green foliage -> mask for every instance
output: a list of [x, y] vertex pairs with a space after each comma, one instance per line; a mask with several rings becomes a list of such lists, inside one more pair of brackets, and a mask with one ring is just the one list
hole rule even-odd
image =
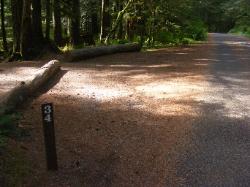
[[126, 39], [113, 39], [115, 40], [111, 40], [110, 43], [112, 45], [123, 44], [130, 43], [130, 41]]
[[0, 118], [0, 134], [6, 136], [10, 135], [16, 128], [16, 124], [12, 121], [14, 120], [12, 115], [5, 115], [1, 117]]
[[67, 52], [73, 50], [74, 48], [72, 44], [67, 44], [63, 47], [58, 48], [63, 52]]
[[5, 146], [7, 138], [11, 137], [12, 138], [20, 138], [28, 133], [25, 132], [25, 131], [19, 128], [18, 129], [18, 124], [17, 122], [20, 117], [20, 115], [16, 114], [11, 114], [7, 115], [4, 115], [0, 116], [0, 149], [1, 149]]
[[20, 115], [16, 114], [10, 114], [6, 115], [0, 116], [0, 135], [5, 136], [14, 136], [18, 134], [18, 129], [17, 122], [20, 117]]
[[195, 40], [199, 40], [201, 41], [206, 39], [207, 37], [207, 30], [203, 22], [199, 20], [192, 20], [188, 22], [184, 28], [184, 34], [185, 32], [184, 36], [187, 38], [189, 38]]
[[242, 35], [250, 37], [250, 26], [248, 25], [238, 25], [234, 27], [234, 28], [230, 30], [230, 33]]
[[162, 32], [158, 32], [160, 33], [156, 35], [156, 41], [158, 41], [162, 43], [176, 43], [176, 39], [173, 33], [172, 32], [164, 31], [160, 31]]
[[129, 41], [125, 39], [120, 39], [116, 42], [118, 42], [118, 44], [124, 44], [129, 43]]
[[204, 24], [201, 20], [193, 19], [195, 20], [188, 20], [180, 26], [172, 23], [172, 24], [168, 26], [168, 29], [165, 28], [165, 29], [157, 33], [155, 37], [155, 42], [158, 42], [164, 44], [171, 44], [175, 45], [184, 44], [190, 44], [195, 42], [196, 41], [202, 41], [206, 39], [207, 37], [207, 30]]
[[194, 43], [194, 40], [190, 38], [183, 38], [181, 42], [182, 42], [183, 45], [188, 45]]

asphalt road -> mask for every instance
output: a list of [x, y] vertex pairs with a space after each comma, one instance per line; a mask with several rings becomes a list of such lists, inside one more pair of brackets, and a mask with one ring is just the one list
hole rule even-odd
[[[118, 54], [94, 59], [74, 64], [64, 63], [62, 73], [55, 82], [51, 83], [50, 89], [37, 98], [24, 110], [24, 117], [21, 123], [24, 127], [32, 129], [30, 140], [26, 142], [27, 152], [33, 164], [33, 175], [26, 183], [37, 186], [182, 186], [250, 186], [250, 40], [244, 37], [222, 34], [210, 34], [208, 42], [197, 46], [165, 49], [139, 53]], [[55, 173], [47, 173], [45, 167], [43, 138], [42, 131], [40, 105], [45, 102], [53, 102], [55, 106], [55, 119], [59, 164], [59, 171]]]

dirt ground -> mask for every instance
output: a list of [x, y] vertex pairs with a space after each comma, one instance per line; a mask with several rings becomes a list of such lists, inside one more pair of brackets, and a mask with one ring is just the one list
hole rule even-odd
[[27, 81], [32, 79], [32, 77], [36, 72], [45, 62], [46, 61], [42, 62], [20, 62], [4, 63], [0, 63], [0, 98], [4, 95], [11, 89], [15, 87], [15, 86], [19, 84], [23, 81]]
[[[21, 126], [31, 130], [31, 136], [22, 143], [31, 162], [32, 176], [26, 179], [24, 186], [68, 187], [89, 186], [216, 186], [247, 186], [250, 182], [250, 148], [250, 118], [250, 84], [249, 48], [239, 42], [246, 39], [224, 35], [211, 35], [207, 43], [190, 47], [185, 47], [155, 50], [146, 52], [117, 54], [93, 59], [73, 64], [67, 63], [62, 64], [62, 71], [42, 94], [21, 110], [23, 116], [20, 122]], [[58, 172], [47, 172], [45, 158], [40, 107], [44, 102], [53, 102], [55, 107], [55, 123], [57, 148], [59, 168]]]

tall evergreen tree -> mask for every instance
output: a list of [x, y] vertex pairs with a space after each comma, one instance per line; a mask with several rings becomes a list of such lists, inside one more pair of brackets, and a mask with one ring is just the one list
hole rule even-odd
[[62, 31], [61, 10], [60, 1], [56, 0], [53, 1], [54, 18], [54, 40], [56, 44], [61, 45], [62, 43]]
[[80, 16], [81, 18], [80, 11], [80, 0], [73, 0], [72, 3], [72, 9], [71, 26], [71, 41], [74, 46], [75, 44], [75, 46], [80, 44]]
[[21, 32], [22, 24], [23, 6], [23, 0], [11, 0], [12, 23], [13, 37], [13, 49], [12, 56], [10, 60], [14, 60], [17, 58], [19, 58], [21, 50]]
[[31, 21], [31, 8], [32, 0], [24, 0], [23, 5], [23, 10], [22, 23], [21, 40], [21, 53], [23, 58], [26, 59], [31, 59], [32, 55], [32, 50], [33, 46], [32, 37], [33, 37]]
[[0, 1], [1, 5], [1, 27], [2, 33], [3, 45], [3, 49], [6, 51], [8, 51], [8, 47], [6, 35], [5, 22], [5, 1], [3, 0]]
[[50, 39], [50, 34], [51, 20], [51, 0], [46, 0], [45, 4], [46, 2], [46, 26], [45, 37], [48, 42]]
[[34, 42], [37, 46], [42, 46], [43, 44], [43, 38], [44, 40], [42, 26], [41, 9], [41, 0], [32, 0], [32, 30], [33, 38], [32, 38]]

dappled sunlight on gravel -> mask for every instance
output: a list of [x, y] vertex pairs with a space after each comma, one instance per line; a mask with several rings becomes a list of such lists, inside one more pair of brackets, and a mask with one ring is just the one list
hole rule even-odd
[[35, 74], [38, 69], [38, 67], [13, 67], [15, 68], [7, 67], [1, 67], [0, 65], [0, 69], [2, 69], [2, 71], [0, 71], [0, 96], [3, 95], [11, 89], [22, 82], [22, 81], [26, 82], [25, 81], [31, 80], [33, 75]]
[[[149, 112], [155, 115], [164, 115], [169, 116], [173, 115], [180, 116], [185, 114], [195, 116], [196, 114], [193, 108], [186, 104], [183, 100], [187, 100], [194, 99], [204, 91], [205, 82], [203, 76], [187, 76], [176, 78], [172, 78], [168, 77], [164, 78], [151, 74], [140, 74], [136, 69], [128, 72], [132, 75], [126, 76], [121, 76], [122, 71], [117, 70], [101, 71], [86, 68], [84, 71], [76, 70], [70, 71], [65, 74], [62, 80], [63, 84], [57, 84], [48, 94], [61, 97], [72, 97], [78, 100], [85, 99], [93, 99], [97, 102], [105, 103], [106, 102], [110, 102], [117, 105], [122, 109], [134, 109]], [[178, 74], [174, 75], [178, 77]]]
[[140, 92], [146, 96], [153, 97], [157, 99], [169, 99], [180, 100], [184, 98], [185, 97], [189, 97], [190, 99], [197, 94], [198, 94], [203, 90], [202, 83], [203, 82], [192, 82], [195, 80], [189, 80], [184, 78], [182, 79], [178, 79], [177, 77], [177, 79], [166, 81], [163, 80], [161, 81], [154, 82], [136, 87], [136, 90]]
[[[249, 117], [250, 111], [250, 95], [244, 87], [236, 87], [238, 86], [227, 88], [226, 86], [222, 85], [217, 85], [209, 83], [204, 89], [206, 90], [202, 96], [198, 96], [194, 99], [197, 101], [202, 102], [209, 104], [218, 104], [223, 106], [224, 108], [220, 109], [218, 112], [223, 115], [228, 117], [237, 118], [244, 118]], [[232, 83], [238, 82], [242, 84], [243, 83], [247, 83], [243, 80], [237, 79], [229, 79], [229, 78], [226, 80], [232, 80]], [[236, 93], [236, 92], [240, 92], [241, 93]]]

